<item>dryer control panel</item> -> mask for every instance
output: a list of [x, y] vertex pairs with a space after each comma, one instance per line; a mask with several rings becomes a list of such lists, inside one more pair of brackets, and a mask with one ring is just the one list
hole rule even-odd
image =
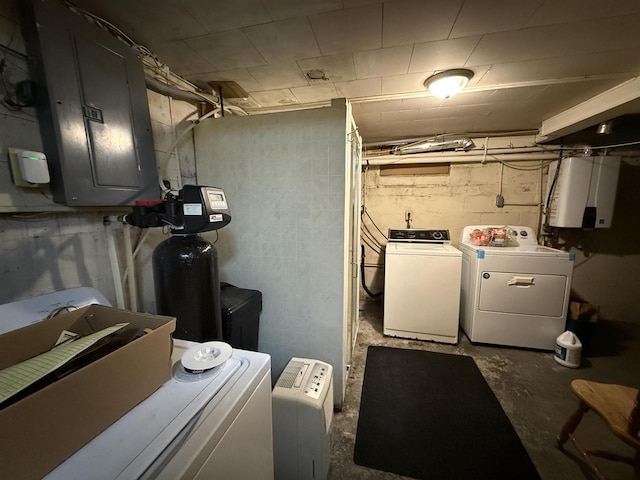
[[434, 243], [449, 243], [450, 241], [449, 231], [441, 229], [439, 230], [411, 229], [389, 229], [388, 240], [394, 242], [411, 242]]

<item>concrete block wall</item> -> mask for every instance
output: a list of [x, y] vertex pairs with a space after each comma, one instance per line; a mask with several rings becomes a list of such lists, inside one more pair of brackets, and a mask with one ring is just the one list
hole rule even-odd
[[[371, 219], [386, 236], [389, 228], [406, 228], [405, 212], [411, 212], [412, 228], [435, 229], [449, 229], [453, 245], [457, 245], [462, 228], [470, 224], [527, 225], [538, 231], [539, 207], [541, 200], [541, 182], [545, 182], [539, 161], [512, 162], [518, 170], [501, 166], [499, 162], [451, 164], [449, 174], [419, 175], [380, 175], [380, 167], [371, 166], [363, 170], [363, 201], [368, 214], [363, 217], [364, 226], [383, 244], [385, 240], [372, 223]], [[366, 264], [365, 278], [371, 290], [378, 291], [383, 287], [383, 276], [384, 250], [371, 248], [365, 243]], [[502, 194], [505, 199], [505, 207], [496, 207], [496, 196], [500, 191], [500, 179], [502, 175]], [[527, 204], [514, 206], [508, 204]]]
[[[449, 175], [381, 176], [379, 166], [363, 170], [363, 200], [368, 213], [386, 235], [388, 228], [405, 228], [404, 216], [406, 211], [412, 211], [413, 228], [445, 228], [450, 230], [452, 244], [457, 245], [462, 227], [473, 224], [517, 224], [530, 226], [539, 233], [540, 223], [539, 206], [533, 205], [546, 200], [546, 169], [541, 172], [535, 162], [511, 162], [517, 169], [503, 167], [497, 162], [466, 164], [452, 164]], [[640, 305], [637, 301], [637, 273], [640, 269], [640, 244], [634, 240], [640, 237], [640, 218], [638, 214], [637, 187], [640, 183], [640, 166], [622, 162], [612, 228], [588, 231], [577, 229], [560, 229], [557, 247], [575, 253], [576, 257], [572, 287], [575, 292], [590, 302], [599, 305], [602, 318], [640, 324]], [[364, 238], [366, 255], [365, 282], [374, 294], [382, 289], [384, 282], [384, 250], [367, 246], [373, 242]], [[380, 242], [385, 241], [365, 214], [363, 220], [364, 225]], [[500, 191], [500, 178], [503, 174], [502, 190], [506, 205], [502, 208], [496, 207], [496, 196]]]

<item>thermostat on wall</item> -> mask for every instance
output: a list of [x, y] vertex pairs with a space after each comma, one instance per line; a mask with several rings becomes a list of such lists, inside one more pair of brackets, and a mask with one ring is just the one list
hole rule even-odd
[[8, 148], [14, 183], [20, 187], [37, 187], [41, 184], [46, 184], [50, 182], [50, 178], [47, 161], [45, 153], [15, 148]]
[[50, 179], [47, 161], [45, 154], [40, 152], [22, 150], [18, 155], [20, 169], [23, 179], [30, 183], [44, 184], [49, 183]]

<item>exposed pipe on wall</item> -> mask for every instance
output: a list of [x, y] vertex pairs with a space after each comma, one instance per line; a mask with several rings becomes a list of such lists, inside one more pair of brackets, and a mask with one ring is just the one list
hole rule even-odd
[[176, 100], [180, 100], [192, 103], [204, 103], [206, 102], [217, 106], [218, 104], [216, 100], [208, 98], [206, 95], [188, 91], [166, 84], [152, 77], [145, 75], [145, 79], [147, 88], [163, 95], [168, 96]]
[[558, 157], [557, 153], [538, 153], [534, 152], [524, 153], [493, 153], [489, 150], [485, 160], [483, 151], [463, 154], [421, 154], [401, 156], [395, 155], [389, 155], [374, 157], [364, 157], [361, 162], [362, 166], [371, 165], [395, 165], [418, 164], [443, 163], [476, 163], [510, 161], [527, 161], [554, 160]]
[[135, 275], [135, 271], [131, 235], [131, 225], [124, 223], [123, 226], [124, 246], [127, 271], [127, 276], [126, 274], [129, 297], [129, 309], [134, 312], [138, 312], [137, 297], [137, 289]]

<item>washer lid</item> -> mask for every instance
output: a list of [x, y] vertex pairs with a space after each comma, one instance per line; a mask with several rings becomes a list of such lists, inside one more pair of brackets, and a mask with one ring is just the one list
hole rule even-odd
[[429, 256], [445, 255], [448, 256], [460, 256], [461, 252], [456, 248], [449, 244], [429, 243], [413, 243], [393, 242], [389, 242], [386, 247], [386, 252], [392, 254], [424, 255]]
[[[149, 397], [140, 403], [45, 477], [46, 480], [67, 480], [71, 478], [81, 478], [85, 480], [126, 479], [139, 478], [171, 443], [183, 433], [188, 433], [188, 425], [197, 419], [207, 404], [216, 404], [216, 397], [226, 397], [226, 385], [233, 385], [242, 377], [249, 367], [249, 361], [242, 358], [233, 356], [220, 367], [220, 372], [214, 375], [193, 375], [203, 380], [186, 382], [174, 376]], [[200, 344], [174, 339], [174, 347], [172, 358], [174, 369], [181, 368], [180, 359], [187, 350]], [[220, 411], [221, 418], [227, 413], [224, 409]], [[223, 405], [222, 398], [217, 403]]]

